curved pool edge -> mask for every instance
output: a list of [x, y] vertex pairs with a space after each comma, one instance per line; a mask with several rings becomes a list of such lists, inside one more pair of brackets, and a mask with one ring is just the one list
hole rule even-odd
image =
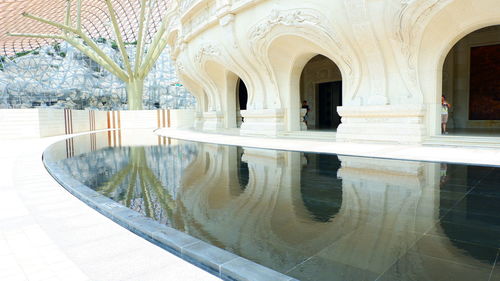
[[217, 247], [185, 233], [157, 222], [114, 201], [102, 195], [64, 173], [60, 168], [48, 162], [46, 152], [59, 143], [57, 142], [47, 147], [42, 154], [42, 162], [48, 173], [67, 191], [90, 207], [126, 229], [194, 265], [224, 280], [245, 280], [266, 281], [270, 280], [283, 281], [298, 280]]

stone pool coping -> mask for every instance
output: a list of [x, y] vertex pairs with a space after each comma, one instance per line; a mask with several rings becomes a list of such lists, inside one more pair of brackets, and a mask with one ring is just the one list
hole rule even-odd
[[207, 243], [180, 231], [157, 222], [102, 195], [64, 173], [62, 169], [50, 161], [50, 157], [45, 153], [58, 143], [54, 143], [44, 150], [42, 161], [45, 167], [51, 176], [70, 193], [89, 206], [118, 224], [152, 243], [224, 280], [261, 280], [266, 281], [270, 280], [285, 281], [298, 280], [293, 278]]

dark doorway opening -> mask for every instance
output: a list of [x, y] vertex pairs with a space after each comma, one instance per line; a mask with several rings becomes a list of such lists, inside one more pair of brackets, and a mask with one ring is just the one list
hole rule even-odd
[[337, 112], [337, 107], [342, 105], [342, 75], [340, 70], [334, 61], [323, 55], [317, 55], [308, 61], [302, 71], [300, 79], [300, 100], [304, 106], [303, 102], [306, 101], [310, 109], [306, 112], [301, 109], [300, 116], [301, 125], [300, 123], [301, 130], [318, 130], [327, 133], [336, 131], [341, 122], [341, 118]]
[[238, 85], [238, 91], [239, 105], [239, 109], [242, 110], [246, 110], [247, 107], [248, 95], [247, 89], [245, 84], [240, 78]]
[[[500, 134], [500, 82], [498, 78], [500, 74], [500, 45], [497, 40], [500, 36], [500, 25], [494, 25], [477, 30], [468, 34], [458, 41], [448, 53], [443, 65], [442, 80], [442, 90], [439, 94], [445, 97], [448, 106], [438, 105], [440, 113], [436, 115], [436, 123], [442, 130], [436, 130], [436, 134], [448, 134], [456, 136], [498, 138]], [[437, 101], [441, 101], [441, 97], [437, 96]], [[498, 140], [491, 140], [497, 143]]]
[[247, 108], [248, 96], [248, 92], [245, 84], [242, 79], [239, 79], [238, 82], [237, 86], [237, 90], [236, 119], [236, 123], [238, 128], [240, 128], [242, 123], [244, 122], [243, 118], [241, 115], [241, 110], [246, 110]]
[[341, 118], [337, 111], [337, 107], [342, 105], [342, 81], [323, 83], [318, 84], [318, 113], [317, 111], [318, 128], [326, 130], [329, 129], [335, 129], [339, 126], [341, 122]]

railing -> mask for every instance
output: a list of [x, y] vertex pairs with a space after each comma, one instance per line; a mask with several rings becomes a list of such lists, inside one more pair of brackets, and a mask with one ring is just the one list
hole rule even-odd
[[188, 40], [217, 22], [219, 19], [228, 14], [235, 13], [240, 10], [251, 4], [253, 4], [264, 0], [184, 0], [179, 2], [178, 10], [179, 18], [183, 31], [184, 39]]

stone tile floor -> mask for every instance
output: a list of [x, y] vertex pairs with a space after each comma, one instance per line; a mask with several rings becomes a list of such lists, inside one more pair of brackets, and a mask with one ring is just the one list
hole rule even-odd
[[43, 139], [0, 141], [0, 280], [151, 280], [221, 280], [216, 277], [192, 265], [126, 230], [90, 208], [67, 192], [49, 175], [43, 166], [41, 159], [42, 152], [49, 145], [63, 137], [55, 137]]

